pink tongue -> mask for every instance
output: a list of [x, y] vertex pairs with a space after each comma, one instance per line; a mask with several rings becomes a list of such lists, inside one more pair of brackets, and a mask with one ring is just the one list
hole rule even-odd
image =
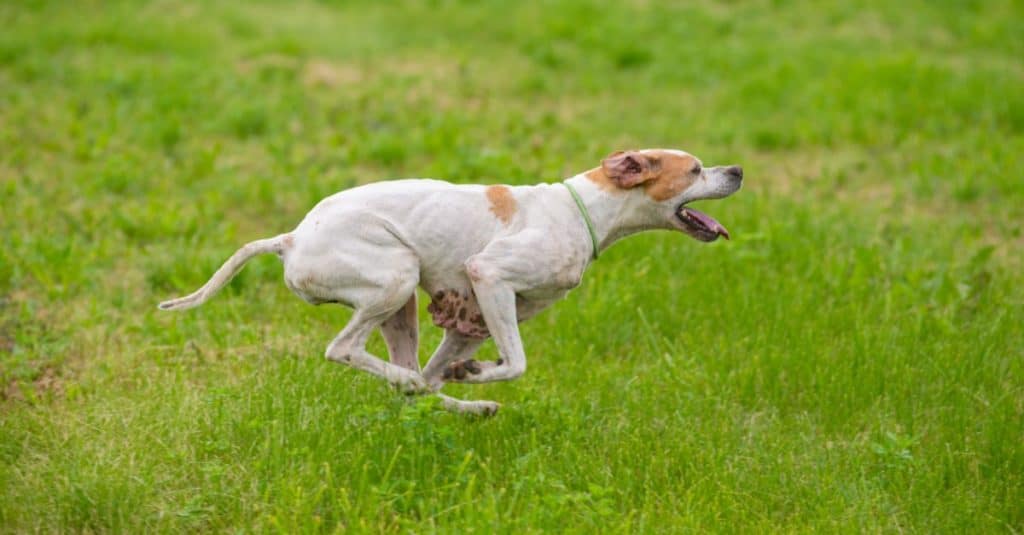
[[727, 239], [731, 239], [729, 233], [725, 227], [712, 217], [704, 213], [692, 208], [684, 207], [683, 212], [689, 217], [698, 221], [709, 229], [717, 234], [722, 236]]

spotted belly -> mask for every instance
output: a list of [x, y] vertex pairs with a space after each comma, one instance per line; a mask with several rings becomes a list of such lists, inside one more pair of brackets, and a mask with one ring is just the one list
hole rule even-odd
[[491, 336], [472, 290], [467, 291], [451, 290], [439, 290], [432, 295], [432, 300], [427, 309], [432, 316], [434, 324], [445, 329], [452, 329], [465, 336], [473, 338], [483, 339]]

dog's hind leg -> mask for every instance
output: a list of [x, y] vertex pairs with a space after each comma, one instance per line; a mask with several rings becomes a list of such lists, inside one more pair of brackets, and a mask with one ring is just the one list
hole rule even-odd
[[380, 329], [388, 349], [391, 363], [416, 372], [421, 371], [417, 356], [418, 340], [417, 301], [416, 295], [414, 291], [404, 306], [393, 314], [381, 324]]
[[476, 352], [486, 339], [468, 337], [459, 333], [453, 329], [447, 329], [441, 343], [427, 363], [423, 371], [423, 377], [433, 388], [438, 389], [443, 385], [443, 378], [449, 369], [449, 364], [453, 362], [468, 359]]
[[[416, 354], [418, 339], [416, 316], [416, 299], [414, 294], [403, 308], [396, 312], [381, 325], [381, 331], [387, 345], [392, 363], [418, 373], [420, 369]], [[444, 384], [440, 378], [444, 371], [444, 365], [451, 361], [471, 356], [481, 344], [483, 340], [462, 337], [453, 331], [449, 331], [428, 364], [428, 369], [436, 370], [437, 380], [433, 383], [428, 382], [432, 389], [440, 389]], [[494, 415], [501, 406], [495, 402], [482, 400], [478, 401], [467, 401], [436, 393], [442, 402], [442, 406], [449, 411], [467, 414]]]
[[[413, 265], [398, 270], [382, 284], [379, 279], [375, 280], [368, 277], [349, 277], [350, 284], [334, 295], [339, 301], [352, 303], [355, 311], [348, 324], [327, 348], [325, 355], [327, 359], [365, 371], [384, 379], [407, 394], [429, 392], [429, 387], [417, 369], [411, 366], [416, 360], [416, 348], [415, 331], [411, 333], [407, 330], [402, 337], [392, 336], [387, 342], [393, 353], [399, 355], [398, 363], [387, 362], [367, 352], [365, 346], [374, 329], [382, 327], [390, 334], [397, 334], [395, 327], [406, 324], [411, 328], [415, 328], [415, 297], [416, 279]], [[408, 322], [410, 315], [414, 321]]]
[[384, 379], [407, 394], [421, 393], [429, 390], [426, 382], [418, 372], [382, 360], [366, 351], [365, 346], [368, 339], [373, 330], [383, 323], [390, 314], [369, 314], [362, 310], [357, 310], [348, 324], [327, 348], [325, 355], [327, 359], [370, 373]]
[[[433, 390], [439, 390], [444, 384], [442, 377], [447, 373], [451, 373], [450, 363], [469, 359], [479, 348], [485, 340], [463, 336], [453, 329], [448, 329], [441, 344], [431, 357], [423, 371], [424, 378]], [[471, 401], [454, 398], [437, 392], [444, 408], [453, 412], [482, 415], [494, 415], [501, 405], [493, 401], [481, 400]]]

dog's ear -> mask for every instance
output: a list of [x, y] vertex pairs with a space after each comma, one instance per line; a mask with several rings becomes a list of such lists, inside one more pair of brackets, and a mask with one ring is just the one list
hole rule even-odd
[[602, 167], [606, 175], [621, 188], [632, 188], [654, 177], [652, 161], [645, 155], [637, 151], [618, 151], [611, 154], [602, 161]]

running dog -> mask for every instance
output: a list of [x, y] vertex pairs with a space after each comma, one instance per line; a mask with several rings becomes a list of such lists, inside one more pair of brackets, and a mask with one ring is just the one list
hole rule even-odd
[[[559, 183], [528, 186], [458, 185], [436, 180], [410, 179], [371, 183], [335, 194], [319, 202], [292, 232], [248, 243], [231, 256], [203, 287], [190, 295], [159, 304], [161, 310], [183, 310], [205, 303], [255, 255], [275, 252], [283, 261], [285, 282], [290, 289], [311, 304], [339, 303], [355, 309], [350, 321], [327, 348], [325, 358], [380, 376], [407, 394], [436, 393], [450, 411], [493, 415], [500, 406], [492, 401], [462, 401], [438, 393], [446, 382], [482, 383], [515, 379], [524, 373], [527, 361], [517, 324], [538, 314], [579, 284], [587, 265], [615, 241], [637, 232], [654, 229], [678, 230], [706, 243], [730, 234], [716, 219], [685, 205], [693, 201], [726, 197], [741, 188], [743, 173], [740, 166], [704, 167], [698, 158], [679, 150], [649, 149], [614, 152], [594, 168]], [[432, 297], [428, 309], [435, 324], [445, 329], [444, 339], [422, 371], [418, 363], [417, 285]], [[375, 328], [380, 328], [390, 354], [390, 363], [367, 352], [366, 343]], [[471, 358], [486, 338], [494, 338], [500, 359], [480, 362]]]

